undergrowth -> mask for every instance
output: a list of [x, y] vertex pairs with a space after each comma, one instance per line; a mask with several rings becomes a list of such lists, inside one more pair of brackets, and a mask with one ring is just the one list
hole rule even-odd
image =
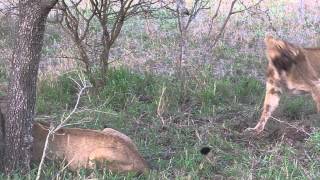
[[[97, 171], [92, 172], [82, 171], [75, 173], [66, 170], [59, 172], [59, 165], [47, 161], [42, 175], [46, 180], [57, 176], [61, 179], [85, 179], [92, 176], [102, 179], [207, 179], [228, 177], [236, 179], [317, 179], [320, 175], [320, 146], [319, 132], [316, 127], [311, 135], [301, 140], [285, 131], [282, 132], [284, 125], [270, 120], [268, 124], [274, 124], [267, 131], [267, 135], [257, 138], [250, 138], [243, 136], [241, 132], [246, 128], [253, 126], [260, 115], [259, 111], [264, 95], [264, 86], [261, 82], [249, 77], [231, 77], [219, 79], [210, 78], [206, 72], [198, 73], [198, 77], [188, 78], [182, 82], [172, 76], [161, 76], [149, 73], [139, 73], [123, 67], [110, 69], [106, 86], [101, 91], [93, 93], [89, 90], [81, 99], [79, 112], [74, 115], [70, 121], [77, 127], [100, 129], [110, 127], [120, 131], [132, 138], [137, 145], [140, 152], [149, 163], [152, 169], [148, 174], [137, 177], [132, 175], [119, 174]], [[43, 80], [39, 83], [37, 103], [37, 116], [47, 115], [51, 116], [51, 121], [59, 121], [63, 112], [68, 112], [73, 107], [77, 91], [72, 80], [77, 77], [73, 72], [59, 77], [55, 80]], [[303, 103], [312, 104], [310, 99], [304, 100], [296, 99], [289, 101], [286, 97], [281, 103], [281, 119], [292, 119], [293, 115], [299, 122], [299, 114], [294, 114]], [[198, 152], [204, 146], [209, 146], [213, 150], [205, 157]], [[18, 179], [23, 177], [16, 174], [12, 179]], [[305, 116], [313, 112], [303, 112]], [[35, 173], [31, 173], [32, 178]]]

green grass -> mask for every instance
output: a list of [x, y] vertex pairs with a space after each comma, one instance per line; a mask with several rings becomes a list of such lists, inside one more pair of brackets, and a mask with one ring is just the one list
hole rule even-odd
[[[69, 121], [77, 124], [72, 126], [102, 130], [105, 126], [113, 128], [126, 134], [134, 140], [140, 152], [153, 168], [148, 174], [137, 177], [123, 174], [113, 174], [107, 171], [87, 171], [83, 170], [75, 173], [65, 170], [57, 174], [60, 168], [58, 164], [47, 162], [42, 174], [46, 180], [58, 175], [62, 179], [85, 179], [92, 173], [99, 179], [210, 179], [214, 177], [232, 177], [236, 179], [247, 179], [251, 178], [264, 179], [306, 179], [310, 177], [315, 179], [319, 178], [320, 164], [317, 160], [320, 156], [320, 140], [319, 131], [314, 132], [311, 137], [303, 141], [299, 141], [300, 146], [296, 146], [278, 138], [269, 138], [272, 136], [265, 136], [259, 139], [249, 139], [241, 134], [242, 124], [248, 123], [251, 127], [255, 122], [256, 115], [249, 116], [248, 111], [256, 112], [256, 107], [260, 105], [264, 95], [264, 85], [253, 78], [243, 77], [232, 77], [220, 79], [212, 79], [207, 71], [199, 72], [196, 78], [186, 78], [182, 82], [175, 78], [146, 73], [141, 74], [123, 67], [110, 69], [106, 86], [99, 92], [83, 94], [80, 104], [80, 111], [73, 116]], [[56, 121], [60, 120], [62, 112], [67, 113], [72, 108], [77, 93], [74, 82], [69, 78], [77, 79], [77, 75], [73, 73], [62, 76], [55, 80], [41, 80], [38, 89], [37, 114], [55, 116]], [[302, 101], [298, 98], [298, 102], [286, 100], [280, 106], [291, 114], [283, 113], [286, 118], [290, 118], [292, 113], [299, 109]], [[206, 158], [199, 153], [200, 148], [208, 145], [213, 149]], [[151, 98], [146, 101], [139, 101], [140, 96], [147, 96]], [[12, 176], [12, 179], [19, 179], [24, 177], [17, 173]], [[36, 166], [32, 172], [30, 177], [35, 177]], [[0, 179], [6, 178], [1, 174]], [[308, 153], [306, 157], [304, 149]]]
[[306, 115], [311, 114], [315, 111], [316, 108], [312, 99], [310, 96], [302, 95], [304, 96], [299, 96], [293, 97], [283, 96], [281, 101], [282, 107], [280, 108], [282, 113], [286, 116], [292, 119], [298, 119]]
[[37, 103], [36, 110], [37, 108], [37, 113], [42, 114], [50, 114], [56, 112], [60, 110], [69, 109], [73, 102], [76, 97], [77, 89], [76, 90], [76, 85], [72, 80], [70, 77], [75, 76], [71, 74], [65, 74], [67, 75], [60, 76], [57, 80], [53, 80], [47, 79], [40, 81], [38, 85]]
[[0, 82], [6, 82], [8, 77], [7, 78], [7, 73], [4, 65], [2, 64], [0, 64]]

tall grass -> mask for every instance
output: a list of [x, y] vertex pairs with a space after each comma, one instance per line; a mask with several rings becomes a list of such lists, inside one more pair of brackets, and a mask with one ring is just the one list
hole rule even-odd
[[[161, 76], [150, 73], [140, 73], [124, 67], [110, 69], [106, 86], [100, 92], [90, 91], [81, 99], [81, 111], [72, 118], [70, 123], [77, 123], [72, 126], [88, 128], [102, 129], [106, 126], [116, 129], [126, 134], [133, 139], [141, 153], [151, 165], [152, 169], [150, 173], [139, 177], [122, 174], [113, 174], [107, 171], [82, 171], [75, 173], [65, 170], [59, 174], [60, 165], [47, 161], [47, 165], [43, 171], [43, 177], [50, 178], [56, 176], [65, 179], [85, 179], [92, 175], [100, 179], [205, 179], [227, 177], [242, 179], [258, 178], [267, 179], [302, 179], [319, 177], [319, 162], [313, 160], [319, 158], [319, 133], [315, 132], [307, 141], [297, 142], [306, 147], [307, 156], [303, 152], [300, 146], [289, 144], [276, 137], [271, 138], [267, 136], [260, 140], [253, 140], [247, 139], [241, 135], [242, 124], [249, 123], [245, 127], [252, 126], [255, 122], [249, 119], [248, 110], [255, 111], [263, 99], [264, 93], [264, 85], [253, 78], [243, 77], [231, 77], [220, 79], [212, 79], [206, 70], [193, 74], [192, 78], [185, 77], [183, 82], [171, 76]], [[42, 80], [39, 84], [38, 93], [37, 110], [38, 114], [58, 114], [71, 108], [76, 91], [73, 83], [68, 76], [76, 78], [75, 74], [66, 74], [53, 81]], [[206, 158], [200, 154], [199, 149], [204, 145], [208, 145], [213, 149]], [[290, 107], [290, 102], [279, 105], [285, 107]], [[161, 105], [161, 113], [159, 113], [159, 102]], [[301, 156], [307, 158], [302, 161]], [[17, 178], [22, 176], [17, 173]], [[187, 84], [185, 87], [180, 84]]]

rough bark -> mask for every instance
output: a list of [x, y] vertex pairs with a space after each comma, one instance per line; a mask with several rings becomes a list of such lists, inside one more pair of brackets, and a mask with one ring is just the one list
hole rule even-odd
[[[4, 134], [5, 136], [4, 127], [4, 121], [5, 123], [4, 117], [1, 111], [1, 108], [0, 111], [0, 157], [3, 157], [4, 155], [4, 144], [5, 146], [4, 141]], [[2, 162], [0, 160], [0, 167], [2, 166]]]
[[104, 87], [106, 84], [107, 80], [106, 75], [107, 77], [107, 72], [109, 63], [110, 49], [111, 48], [109, 44], [105, 44], [103, 48], [102, 52], [100, 56], [100, 65], [101, 63], [100, 71], [100, 75], [101, 81], [98, 85], [98, 87]]
[[[7, 108], [8, 100], [7, 96], [0, 96], [0, 157], [3, 158], [4, 156], [4, 151], [5, 145], [4, 141], [5, 137], [5, 115], [7, 111]], [[2, 162], [0, 159], [0, 167], [2, 167]]]
[[32, 140], [32, 127], [34, 116], [34, 111], [36, 96], [36, 88], [37, 76], [40, 58], [46, 19], [49, 12], [58, 0], [20, 0], [18, 6], [19, 13], [18, 18], [18, 31], [15, 44], [14, 54], [11, 63], [10, 76], [8, 92], [9, 103], [8, 104], [8, 111], [6, 116], [5, 129], [5, 141], [4, 164], [3, 162], [4, 171], [8, 174], [15, 170], [20, 170], [20, 172], [25, 173], [30, 170], [30, 159]]

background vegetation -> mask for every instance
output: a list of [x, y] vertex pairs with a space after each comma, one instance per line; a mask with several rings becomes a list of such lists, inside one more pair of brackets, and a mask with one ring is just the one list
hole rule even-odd
[[[297, 1], [263, 1], [256, 5], [257, 1], [235, 1], [234, 11], [242, 11], [232, 15], [228, 21], [225, 28], [221, 31], [230, 10], [231, 1], [222, 1], [218, 16], [214, 18], [219, 1], [211, 0], [192, 20], [189, 27], [181, 31], [179, 27], [178, 18], [184, 20], [189, 18], [176, 16], [170, 9], [163, 8], [151, 14], [141, 14], [126, 20], [119, 36], [110, 50], [109, 68], [105, 75], [106, 83], [98, 89], [89, 89], [81, 100], [81, 106], [70, 122], [71, 126], [98, 129], [110, 127], [125, 133], [135, 141], [141, 153], [150, 164], [153, 169], [149, 174], [137, 177], [130, 175], [122, 175], [96, 171], [72, 173], [66, 170], [59, 171], [61, 165], [48, 162], [43, 170], [44, 179], [83, 179], [95, 177], [99, 179], [237, 179], [318, 179], [320, 175], [320, 119], [316, 113], [314, 104], [309, 96], [296, 97], [286, 96], [282, 98], [280, 107], [269, 122], [265, 131], [257, 137], [249, 137], [242, 134], [245, 128], [254, 126], [259, 117], [264, 95], [264, 76], [266, 64], [263, 41], [267, 33], [300, 45], [314, 47], [319, 45], [320, 18], [316, 15], [320, 8], [320, 2], [311, 0]], [[37, 106], [37, 119], [44, 119], [58, 122], [64, 112], [68, 112], [74, 105], [77, 92], [75, 81], [84, 71], [84, 64], [77, 60], [79, 53], [63, 27], [49, 22], [45, 37], [45, 45], [38, 83]], [[0, 77], [1, 87], [7, 84], [8, 65], [12, 51], [15, 28], [14, 17], [3, 13], [0, 18]], [[212, 151], [206, 158], [198, 152], [204, 146], [212, 147]], [[99, 33], [99, 26], [93, 23], [91, 31]], [[193, 7], [195, 1], [187, 1], [186, 5], [189, 9]], [[17, 173], [12, 179], [24, 179]], [[97, 71], [93, 71], [97, 78], [102, 75]], [[90, 53], [90, 58], [95, 59], [94, 54]], [[31, 177], [35, 176], [35, 171], [30, 173]], [[93, 43], [94, 38], [87, 42]], [[6, 94], [2, 89], [1, 94]]]

